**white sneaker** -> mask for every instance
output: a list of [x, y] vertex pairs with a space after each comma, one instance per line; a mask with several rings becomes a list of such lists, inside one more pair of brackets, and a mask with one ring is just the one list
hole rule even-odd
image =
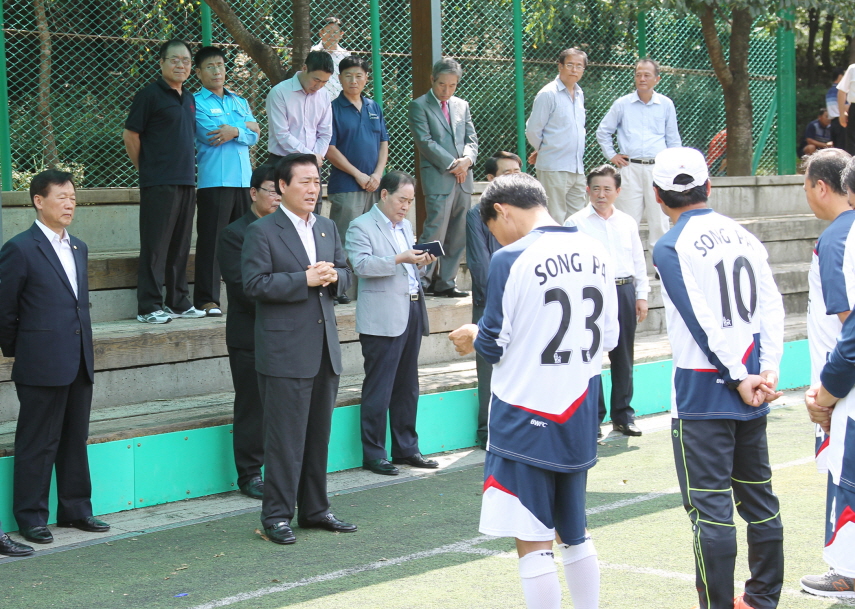
[[167, 306], [164, 306], [164, 312], [168, 315], [173, 319], [180, 318], [202, 318], [206, 316], [206, 314], [204, 310], [201, 311], [191, 306], [191, 308], [181, 313], [177, 313], [172, 310]]
[[137, 318], [138, 322], [153, 324], [164, 324], [171, 321], [171, 317], [162, 310], [158, 310], [151, 313], [143, 315], [138, 315]]

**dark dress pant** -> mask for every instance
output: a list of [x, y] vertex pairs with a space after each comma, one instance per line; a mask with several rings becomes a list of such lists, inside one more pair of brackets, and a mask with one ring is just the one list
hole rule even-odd
[[13, 484], [13, 513], [19, 527], [47, 526], [49, 514], [48, 501], [52, 471], [55, 466], [58, 499], [57, 522], [63, 522], [92, 516], [90, 475], [86, 442], [88, 437], [90, 411], [93, 387], [88, 377], [83, 356], [77, 377], [70, 385], [53, 387], [16, 384], [20, 407], [14, 444], [15, 452]]
[[360, 334], [359, 338], [362, 348], [365, 375], [362, 388], [361, 419], [361, 435], [364, 460], [387, 459], [386, 445], [387, 412], [391, 430], [392, 445], [391, 458], [405, 458], [419, 452], [416, 428], [417, 407], [419, 395], [418, 358], [424, 325], [421, 302], [411, 300], [408, 324], [401, 336], [390, 337]]
[[220, 304], [220, 269], [217, 257], [217, 245], [220, 233], [227, 225], [244, 215], [249, 209], [252, 202], [248, 188], [226, 187], [201, 188], [197, 192], [197, 239], [196, 246], [194, 292], [193, 303], [198, 310], [208, 303]]
[[258, 374], [259, 388], [264, 410], [264, 452], [265, 466], [261, 521], [265, 528], [280, 522], [293, 520], [295, 507], [299, 506], [299, 524], [304, 526], [318, 522], [329, 512], [329, 500], [327, 494], [327, 467], [331, 420], [340, 378], [333, 371], [325, 339], [318, 375], [312, 378], [277, 377]]
[[778, 499], [772, 489], [766, 430], [767, 418], [763, 416], [752, 420], [712, 419], [690, 420], [672, 419], [672, 444], [678, 478], [684, 505], [692, 524], [696, 565], [696, 583], [701, 609], [729, 609], [733, 607], [735, 562], [737, 554], [737, 533], [733, 518], [734, 503], [739, 514], [747, 523], [748, 558], [750, 577], [745, 583], [744, 601], [753, 609], [774, 609], [778, 604], [782, 589], [784, 572], [783, 532]]
[[255, 350], [227, 347], [235, 395], [234, 405], [233, 444], [235, 463], [238, 475], [238, 485], [242, 486], [254, 478], [261, 475], [261, 470], [264, 460], [264, 433], [263, 428], [264, 412], [259, 390], [258, 374], [255, 369]]
[[845, 150], [855, 156], [855, 109], [850, 111], [850, 113], [845, 130], [845, 137], [846, 139]]
[[[179, 313], [188, 310], [191, 306], [186, 272], [191, 240], [195, 198], [195, 187], [186, 185], [161, 185], [140, 188], [140, 253], [138, 275], [138, 314], [143, 315], [162, 309], [164, 304]], [[166, 296], [164, 300], [162, 289], [165, 284]]]
[[[634, 421], [634, 410], [630, 404], [633, 394], [633, 376], [634, 342], [637, 325], [635, 289], [632, 282], [617, 286], [618, 306], [619, 338], [616, 347], [609, 352], [610, 370], [612, 383], [610, 403], [610, 415], [613, 425], [628, 425]], [[604, 422], [606, 411], [603, 388], [601, 379], [600, 393], [598, 403], [599, 423]]]
[[[491, 382], [493, 366], [483, 358], [480, 354], [476, 352], [476, 369], [478, 388], [478, 400], [479, 404], [478, 419], [478, 423], [476, 435], [477, 442], [482, 448], [486, 448], [488, 432], [489, 409], [491, 398]], [[483, 315], [484, 307], [480, 307], [473, 305], [473, 312], [472, 323], [477, 324], [480, 319]]]

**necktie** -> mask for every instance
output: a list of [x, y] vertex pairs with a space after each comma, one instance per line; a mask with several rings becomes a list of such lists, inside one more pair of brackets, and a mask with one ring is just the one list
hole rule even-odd
[[441, 104], [442, 110], [444, 115], [446, 119], [449, 123], [450, 125], [450, 114], [448, 108], [448, 102], [446, 101], [442, 101]]

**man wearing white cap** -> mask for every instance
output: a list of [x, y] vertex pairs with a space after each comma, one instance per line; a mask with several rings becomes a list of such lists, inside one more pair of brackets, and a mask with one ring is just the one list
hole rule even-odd
[[[766, 431], [767, 404], [781, 395], [776, 389], [783, 346], [784, 309], [761, 242], [740, 225], [706, 207], [711, 188], [705, 159], [698, 150], [672, 147], [657, 154], [652, 175], [656, 200], [674, 225], [656, 244], [652, 257], [661, 279], [669, 338], [673, 352], [672, 439], [676, 467], [684, 505], [693, 524], [697, 587], [701, 607], [708, 609], [772, 609], [777, 607], [783, 583], [783, 531], [777, 498], [772, 490]], [[733, 520], [734, 497], [741, 517], [748, 523], [749, 564], [751, 577], [745, 583], [744, 593], [735, 598], [733, 577], [737, 552], [736, 531]]]

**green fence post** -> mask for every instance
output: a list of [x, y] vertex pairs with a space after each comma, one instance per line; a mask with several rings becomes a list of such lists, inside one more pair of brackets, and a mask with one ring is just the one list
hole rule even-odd
[[[0, 180], [2, 184], [2, 189], [13, 190], [12, 166], [11, 157], [11, 141], [7, 76], [6, 63], [5, 30], [2, 2], [0, 2]], [[2, 242], [2, 234], [0, 234], [0, 242]]]
[[516, 116], [517, 148], [517, 152], [522, 160], [522, 168], [524, 172], [528, 170], [526, 150], [524, 103], [524, 86], [523, 63], [522, 36], [522, 0], [513, 0], [514, 57], [515, 96]]
[[757, 170], [771, 130], [778, 107], [778, 101], [776, 96], [770, 104], [760, 137], [755, 147], [752, 165], [751, 175], [756, 175]]
[[202, 38], [203, 46], [208, 46], [212, 45], [212, 14], [210, 6], [203, 0], [201, 7], [201, 16]]
[[372, 76], [374, 100], [382, 107], [383, 101], [383, 91], [382, 68], [380, 28], [380, 13], [379, 0], [370, 0], [370, 18], [372, 61]]
[[646, 57], [647, 55], [647, 13], [643, 11], [640, 11], [637, 16], [637, 49], [639, 58]]
[[796, 96], [794, 16], [792, 12], [783, 10], [778, 13], [779, 19], [779, 25], [776, 35], [777, 59], [777, 84], [778, 118], [777, 145], [778, 171], [780, 175], [796, 174]]

